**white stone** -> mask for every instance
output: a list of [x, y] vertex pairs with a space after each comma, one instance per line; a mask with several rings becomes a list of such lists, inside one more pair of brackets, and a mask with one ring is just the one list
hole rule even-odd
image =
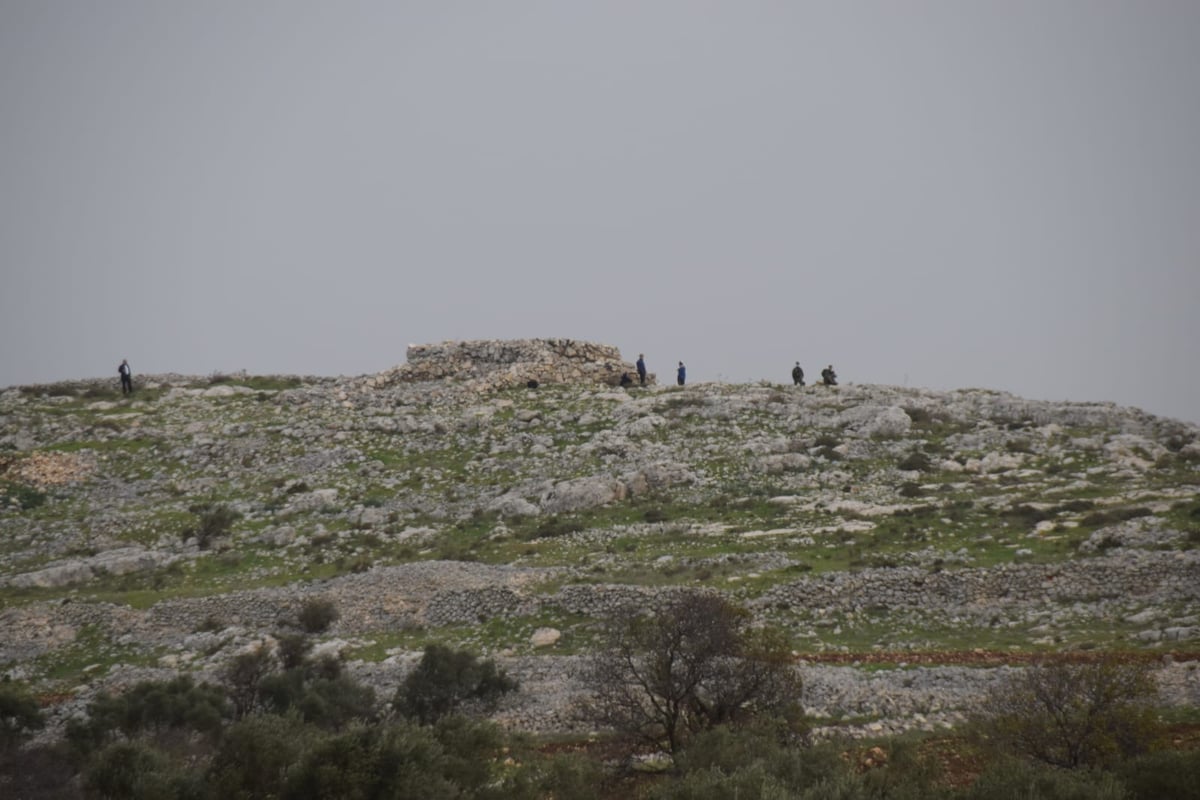
[[535, 630], [530, 638], [531, 645], [536, 648], [541, 648], [554, 646], [560, 639], [562, 635], [560, 630], [550, 627], [543, 627]]

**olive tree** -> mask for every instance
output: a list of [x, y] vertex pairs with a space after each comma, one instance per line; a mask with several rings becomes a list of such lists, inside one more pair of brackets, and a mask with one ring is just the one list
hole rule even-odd
[[800, 684], [788, 645], [778, 633], [752, 626], [748, 612], [715, 594], [687, 593], [679, 595], [655, 611], [642, 613], [631, 610], [618, 615], [609, 625], [608, 643], [591, 658], [585, 673], [594, 695], [589, 709], [595, 721], [674, 754], [697, 732], [723, 725], [735, 725], [763, 714], [786, 720], [794, 731], [798, 729]]

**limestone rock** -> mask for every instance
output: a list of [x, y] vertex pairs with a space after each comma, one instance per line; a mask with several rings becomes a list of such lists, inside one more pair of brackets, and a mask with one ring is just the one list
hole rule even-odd
[[558, 629], [550, 627], [542, 627], [535, 630], [530, 638], [530, 644], [535, 648], [551, 647], [559, 641], [562, 635]]
[[559, 482], [542, 498], [541, 505], [543, 511], [552, 514], [571, 512], [603, 505], [612, 502], [622, 500], [627, 496], [627, 486], [614, 478], [594, 476]]

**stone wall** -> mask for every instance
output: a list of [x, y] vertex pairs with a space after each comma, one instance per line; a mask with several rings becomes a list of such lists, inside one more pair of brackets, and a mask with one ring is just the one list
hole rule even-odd
[[[455, 380], [481, 391], [525, 386], [530, 379], [542, 384], [596, 384], [618, 386], [623, 372], [637, 380], [634, 363], [624, 361], [617, 347], [590, 342], [567, 339], [521, 339], [517, 340], [489, 340], [451, 341], [434, 344], [410, 345], [407, 350], [407, 362], [382, 376], [386, 383]], [[653, 376], [648, 376], [648, 382], [654, 383]]]

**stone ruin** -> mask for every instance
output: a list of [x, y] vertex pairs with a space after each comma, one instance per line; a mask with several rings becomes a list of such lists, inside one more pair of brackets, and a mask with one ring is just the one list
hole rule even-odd
[[[543, 384], [592, 384], [619, 386], [622, 374], [627, 373], [637, 382], [636, 365], [623, 360], [618, 348], [597, 343], [567, 339], [520, 339], [516, 340], [490, 340], [450, 341], [434, 344], [410, 345], [407, 350], [407, 362], [387, 373], [387, 382], [422, 382], [451, 380], [461, 382], [474, 389], [483, 391], [526, 386], [530, 380]], [[648, 373], [647, 384], [655, 383], [654, 376]]]

